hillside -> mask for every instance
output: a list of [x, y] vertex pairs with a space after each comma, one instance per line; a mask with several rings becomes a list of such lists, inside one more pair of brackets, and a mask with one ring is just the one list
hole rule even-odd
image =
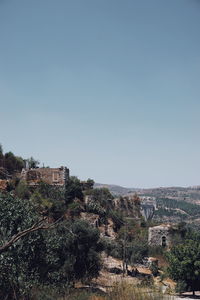
[[196, 186], [198, 187], [167, 187], [161, 188], [163, 187], [158, 188], [148, 189], [143, 189], [140, 193], [140, 194], [153, 197], [160, 198], [168, 198], [176, 200], [180, 200], [185, 201], [196, 204], [200, 204], [200, 187]]
[[149, 201], [149, 199], [154, 200], [156, 204], [156, 209], [153, 218], [153, 220], [157, 222], [172, 223], [177, 223], [183, 221], [190, 223], [198, 227], [200, 223], [200, 186], [190, 187], [163, 187], [148, 189], [125, 188], [120, 186], [115, 185], [101, 184], [96, 184], [96, 188], [104, 187], [108, 188], [113, 195], [118, 196], [124, 196], [128, 195], [131, 196], [137, 193], [141, 197], [144, 204], [143, 205]]
[[[164, 257], [163, 240], [161, 248], [155, 250], [148, 238], [149, 227], [161, 223], [180, 223], [173, 228], [174, 233], [182, 235], [179, 239], [181, 243], [188, 230], [183, 221], [196, 224], [200, 218], [200, 205], [195, 204], [193, 200], [199, 200], [200, 187], [190, 188], [168, 188], [146, 189], [125, 188], [117, 185], [95, 184], [91, 178], [83, 181], [74, 176], [70, 176], [70, 171], [67, 167], [52, 168], [38, 167], [37, 162], [32, 158], [26, 160], [16, 156], [10, 152], [4, 154], [2, 150], [0, 186], [1, 191], [0, 196], [1, 213], [0, 224], [2, 229], [0, 253], [1, 253], [0, 299], [25, 299], [22, 294], [28, 299], [43, 299], [43, 293], [44, 287], [48, 287], [47, 296], [53, 295], [50, 299], [61, 299], [60, 288], [64, 289], [64, 293], [76, 294], [76, 289], [67, 289], [73, 285], [78, 288], [81, 296], [81, 289], [90, 281], [89, 287], [95, 287], [108, 294], [111, 290], [114, 294], [114, 298], [108, 299], [116, 299], [114, 282], [119, 283], [123, 280], [126, 285], [137, 285], [150, 288], [150, 293], [152, 294], [151, 286], [159, 281], [159, 285], [165, 289], [173, 288], [173, 285], [160, 281], [159, 276], [163, 271], [158, 269], [167, 264]], [[160, 237], [153, 246], [160, 246]], [[138, 299], [149, 299], [146, 296]], [[158, 299], [163, 299], [161, 294]], [[124, 295], [124, 284], [122, 290]], [[28, 287], [32, 285], [32, 290]], [[88, 300], [92, 298], [83, 298]]]
[[99, 183], [95, 183], [95, 187], [98, 188], [105, 187], [109, 189], [111, 193], [118, 196], [121, 195], [123, 196], [128, 194], [135, 193], [142, 196], [146, 196], [158, 198], [166, 198], [178, 200], [185, 201], [196, 204], [200, 204], [200, 186], [188, 187], [162, 187], [147, 189], [140, 188], [142, 189], [136, 188], [128, 188], [116, 185], [104, 184]]
[[105, 184], [99, 183], [95, 183], [94, 187], [97, 188], [108, 188], [111, 193], [116, 196], [120, 196], [121, 194], [121, 196], [126, 195], [130, 193], [134, 193], [137, 192], [137, 194], [140, 190], [141, 189], [133, 188], [128, 188], [117, 185]]

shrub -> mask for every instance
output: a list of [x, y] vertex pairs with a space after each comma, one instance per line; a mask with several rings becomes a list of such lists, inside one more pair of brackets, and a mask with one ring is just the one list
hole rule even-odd
[[150, 266], [150, 269], [153, 275], [153, 276], [157, 276], [158, 274], [158, 264], [157, 263], [153, 261]]
[[[23, 237], [1, 254], [0, 267], [0, 299], [19, 299], [22, 297], [29, 300], [32, 290], [37, 288], [41, 284], [45, 286], [55, 286], [61, 289], [72, 284], [77, 280], [87, 280], [97, 276], [101, 267], [101, 261], [98, 253], [102, 250], [102, 246], [99, 242], [99, 232], [96, 228], [92, 228], [86, 221], [66, 222], [58, 223], [56, 227], [46, 231], [35, 231]], [[1, 246], [16, 234], [33, 226], [39, 219], [39, 217], [30, 201], [24, 200], [7, 195], [0, 195], [0, 230]]]

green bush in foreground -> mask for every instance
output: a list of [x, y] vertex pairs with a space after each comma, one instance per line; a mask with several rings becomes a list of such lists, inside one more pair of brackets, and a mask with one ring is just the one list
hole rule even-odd
[[[99, 231], [91, 226], [85, 221], [78, 220], [73, 222], [66, 222], [58, 223], [57, 226], [46, 230], [40, 230], [30, 233], [19, 240], [0, 255], [0, 299], [19, 300], [27, 300], [31, 299], [32, 292], [40, 286], [64, 289], [79, 280], [87, 280], [97, 276], [101, 266], [100, 258], [98, 253], [102, 250], [102, 246], [99, 242]], [[40, 217], [36, 213], [33, 205], [28, 201], [13, 197], [9, 195], [0, 195], [0, 247], [2, 246], [14, 236], [20, 232], [33, 226], [33, 224], [37, 223]]]
[[183, 243], [173, 247], [170, 252], [167, 253], [167, 256], [169, 264], [168, 271], [171, 278], [178, 282], [178, 291], [181, 292], [188, 291], [192, 291], [195, 295], [195, 291], [199, 290], [200, 282], [200, 244], [198, 240], [188, 239]]

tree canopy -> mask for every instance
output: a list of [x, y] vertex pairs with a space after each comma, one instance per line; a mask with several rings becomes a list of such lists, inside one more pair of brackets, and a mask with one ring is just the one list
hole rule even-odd
[[[85, 280], [97, 276], [101, 266], [100, 258], [98, 253], [103, 249], [99, 240], [99, 232], [96, 228], [92, 228], [87, 222], [80, 220], [71, 221], [67, 220], [62, 222], [46, 224], [46, 230], [37, 230], [33, 232], [30, 231], [8, 247], [5, 251], [1, 253], [0, 266], [0, 298], [3, 299], [27, 299], [31, 295], [32, 289], [42, 285], [54, 285], [62, 287], [71, 285], [77, 280]], [[38, 214], [32, 202], [5, 194], [7, 195], [0, 195], [0, 248], [10, 240], [24, 231], [31, 228], [40, 221], [41, 215]]]
[[194, 294], [196, 290], [199, 290], [200, 282], [200, 242], [196, 238], [192, 239], [191, 238], [184, 241], [184, 242], [173, 247], [170, 252], [167, 253], [167, 256], [169, 264], [168, 271], [171, 278], [178, 282], [178, 287], [180, 292], [187, 291], [193, 291]]

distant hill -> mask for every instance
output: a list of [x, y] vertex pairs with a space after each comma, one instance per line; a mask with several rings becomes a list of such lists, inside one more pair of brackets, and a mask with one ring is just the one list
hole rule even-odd
[[117, 196], [137, 193], [139, 195], [144, 196], [148, 196], [158, 198], [167, 198], [177, 200], [185, 201], [196, 204], [200, 204], [200, 186], [188, 187], [162, 187], [146, 189], [132, 188], [126, 188], [121, 186], [115, 185], [96, 183], [95, 182], [95, 187], [98, 188], [104, 187], [109, 189], [112, 194]]
[[200, 204], [200, 190], [199, 186], [197, 187], [164, 187], [149, 189], [143, 189], [141, 192], [141, 194], [158, 198], [167, 198], [176, 200], [181, 201], [179, 200], [184, 201], [196, 204]]
[[200, 186], [186, 187], [163, 187], [147, 189], [127, 188], [121, 186], [115, 185], [103, 184], [97, 183], [94, 187], [99, 188], [104, 187], [109, 189], [111, 193], [115, 196], [121, 196], [130, 195], [136, 193], [140, 196], [150, 197], [154, 198], [157, 204], [157, 208], [155, 212], [154, 219], [155, 221], [167, 223], [171, 222], [176, 223], [183, 221], [187, 222], [196, 226], [200, 226]]
[[95, 183], [94, 187], [97, 188], [108, 188], [112, 194], [116, 196], [125, 195], [130, 193], [134, 193], [140, 191], [140, 189], [132, 188], [126, 188], [121, 186], [108, 184]]

